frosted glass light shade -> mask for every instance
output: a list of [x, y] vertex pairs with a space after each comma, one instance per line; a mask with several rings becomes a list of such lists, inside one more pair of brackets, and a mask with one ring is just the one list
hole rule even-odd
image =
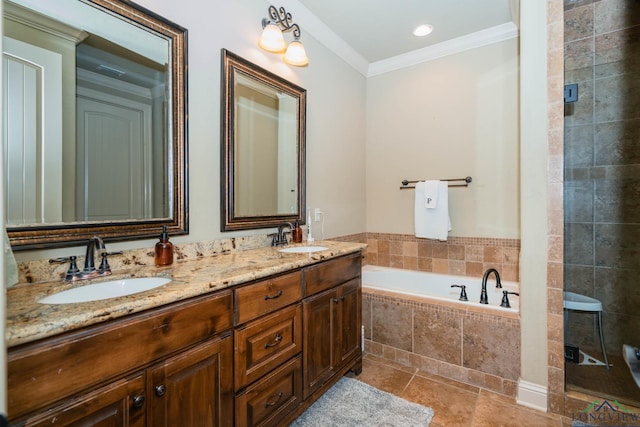
[[294, 39], [289, 45], [283, 58], [285, 63], [295, 66], [307, 66], [309, 61], [304, 47], [300, 41]]
[[261, 48], [267, 51], [275, 53], [280, 53], [285, 51], [286, 45], [282, 32], [275, 24], [269, 23], [264, 28], [260, 39], [258, 43]]

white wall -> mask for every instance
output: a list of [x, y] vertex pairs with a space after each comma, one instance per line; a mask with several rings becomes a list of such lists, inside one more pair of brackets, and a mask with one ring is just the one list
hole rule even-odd
[[522, 53], [521, 116], [522, 129], [521, 136], [522, 154], [521, 158], [522, 180], [522, 224], [520, 276], [521, 302], [521, 379], [543, 386], [547, 385], [547, 249], [548, 220], [547, 207], [548, 140], [547, 53], [547, 3], [536, 0], [528, 0], [521, 3], [521, 49]]
[[[365, 78], [304, 31], [304, 22], [298, 22], [302, 29], [302, 39], [311, 62], [307, 68], [292, 67], [283, 63], [279, 56], [262, 51], [256, 45], [261, 32], [261, 19], [267, 16], [268, 1], [257, 0], [205, 2], [194, 0], [137, 0], [138, 4], [188, 29], [189, 99], [189, 201], [190, 235], [171, 238], [175, 244], [266, 233], [270, 229], [221, 233], [220, 228], [220, 124], [221, 47], [227, 49], [307, 89], [307, 206], [320, 208], [325, 214], [325, 237], [365, 232], [365, 165], [364, 161], [365, 139]], [[17, 252], [17, 261], [85, 253], [81, 247], [41, 251]], [[155, 240], [109, 243], [109, 250], [152, 247]], [[319, 222], [313, 231], [319, 238], [320, 226]]]
[[370, 78], [367, 83], [367, 232], [413, 234], [413, 190], [398, 190], [402, 180], [445, 179], [472, 176], [474, 182], [467, 188], [451, 188], [449, 194], [452, 236], [510, 238], [519, 238], [518, 123], [518, 39], [512, 39]]

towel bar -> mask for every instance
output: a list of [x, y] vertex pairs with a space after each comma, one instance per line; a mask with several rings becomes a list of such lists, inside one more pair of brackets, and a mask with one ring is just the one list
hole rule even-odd
[[[440, 181], [450, 181], [448, 182], [455, 181], [464, 181], [464, 184], [449, 184], [449, 187], [467, 187], [472, 181], [472, 176], [468, 176], [464, 178], [452, 179], [444, 179]], [[416, 187], [414, 186], [409, 186], [407, 185], [411, 183], [415, 183], [420, 182], [417, 180], [403, 180], [402, 183], [402, 187], [400, 187], [401, 190], [408, 189], [412, 189]]]

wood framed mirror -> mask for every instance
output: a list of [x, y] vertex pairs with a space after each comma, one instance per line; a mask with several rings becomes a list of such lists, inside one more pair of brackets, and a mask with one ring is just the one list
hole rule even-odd
[[[164, 225], [171, 235], [188, 234], [187, 117], [187, 30], [130, 1], [120, 0], [59, 0], [51, 3], [38, 0], [4, 0], [4, 46], [3, 59], [6, 109], [4, 113], [5, 187], [5, 225], [14, 250], [76, 245], [97, 234], [108, 241], [140, 239], [158, 235]], [[32, 88], [19, 93], [18, 87]]]
[[297, 219], [302, 225], [305, 221], [305, 139], [306, 117], [306, 90], [224, 49], [222, 53], [222, 88], [221, 231], [276, 227], [286, 222], [292, 223]]

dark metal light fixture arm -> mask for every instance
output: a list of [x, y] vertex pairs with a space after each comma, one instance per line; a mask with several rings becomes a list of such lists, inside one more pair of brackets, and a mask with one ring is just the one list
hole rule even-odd
[[295, 39], [299, 39], [301, 34], [300, 28], [297, 23], [292, 23], [292, 17], [291, 13], [287, 12], [284, 7], [280, 7], [279, 12], [272, 4], [268, 9], [269, 19], [263, 17], [262, 24], [263, 28], [270, 23], [274, 23], [276, 25], [284, 32], [292, 31], [292, 33]]

